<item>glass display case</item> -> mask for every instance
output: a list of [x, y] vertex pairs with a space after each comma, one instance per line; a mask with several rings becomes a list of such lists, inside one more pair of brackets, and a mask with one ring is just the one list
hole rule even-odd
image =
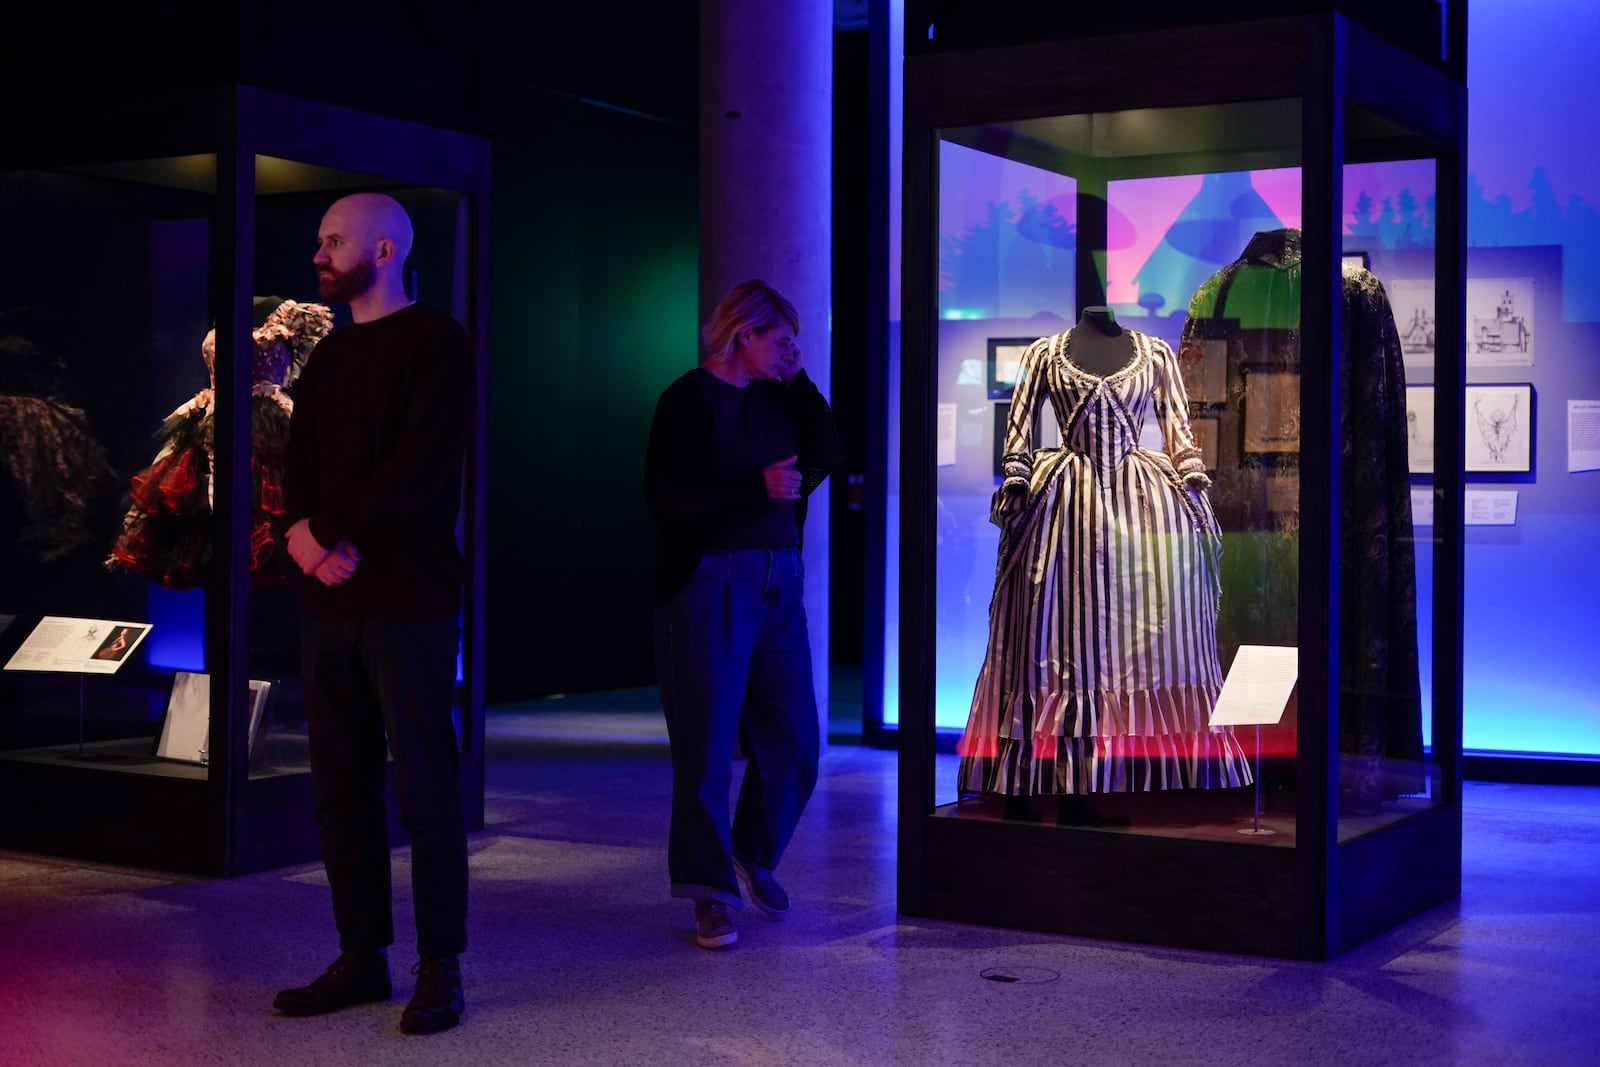
[[1459, 891], [1463, 91], [1458, 68], [1383, 39], [1327, 5], [1312, 14], [1095, 35], [1004, 34], [992, 17], [970, 48], [942, 22], [907, 17], [899, 575], [900, 908], [908, 914], [1268, 955], [1324, 959]]
[[[320, 337], [348, 320], [349, 309], [320, 297], [311, 263], [322, 213], [341, 194], [382, 190], [405, 205], [417, 233], [407, 270], [410, 295], [456, 316], [472, 334], [481, 396], [486, 372], [487, 143], [476, 137], [237, 85], [218, 90], [178, 89], [88, 105], [75, 117], [17, 118], [0, 159], [0, 212], [10, 238], [0, 277], [1, 412], [10, 460], [0, 474], [5, 537], [0, 538], [0, 802], [10, 814], [0, 825], [0, 847], [209, 874], [242, 873], [317, 856], [298, 671], [299, 611], [282, 534], [282, 455], [297, 374]], [[469, 567], [456, 707], [469, 825], [482, 824], [483, 732], [481, 677], [484, 406], [480, 405], [468, 459], [459, 536]]]

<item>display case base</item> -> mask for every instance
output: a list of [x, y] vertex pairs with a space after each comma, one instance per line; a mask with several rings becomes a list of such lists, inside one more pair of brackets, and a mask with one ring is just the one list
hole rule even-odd
[[1111, 827], [1078, 827], [978, 817], [948, 804], [924, 819], [919, 894], [900, 903], [902, 912], [931, 918], [1072, 935], [1284, 958], [1325, 959], [1458, 894], [1460, 808], [1445, 806], [1391, 813], [1346, 827], [1336, 854], [1342, 906], [1330, 939], [1296, 900], [1299, 855], [1293, 820], [1274, 818], [1269, 825], [1281, 832], [1261, 839], [1238, 836], [1239, 823], [1193, 825], [1160, 833]]
[[[101, 757], [91, 761], [76, 760], [77, 743], [0, 754], [0, 811], [28, 813], [28, 818], [0, 819], [0, 848], [186, 874], [228, 877], [319, 860], [320, 850], [309, 773], [252, 774], [238, 800], [236, 820], [226, 838], [208, 801], [208, 767], [151, 757], [149, 738], [86, 743], [83, 750]], [[482, 829], [481, 785], [471, 761], [464, 760], [460, 786], [470, 831]], [[389, 802], [388, 835], [391, 847], [408, 842]], [[386, 783], [386, 796], [392, 797], [392, 783]]]

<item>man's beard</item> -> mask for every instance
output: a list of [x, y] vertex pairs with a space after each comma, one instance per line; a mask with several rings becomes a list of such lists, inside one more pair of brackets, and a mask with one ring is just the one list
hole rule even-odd
[[372, 259], [368, 258], [345, 272], [336, 271], [331, 267], [319, 268], [318, 275], [319, 291], [323, 297], [338, 302], [348, 302], [366, 292], [373, 284], [375, 269]]

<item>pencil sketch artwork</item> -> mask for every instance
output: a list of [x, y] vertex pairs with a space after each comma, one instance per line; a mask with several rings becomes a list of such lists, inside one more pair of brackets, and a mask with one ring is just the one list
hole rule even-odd
[[1489, 462], [1496, 465], [1505, 465], [1518, 424], [1517, 397], [1504, 398], [1505, 403], [1498, 403], [1502, 398], [1493, 396], [1486, 412], [1483, 397], [1479, 396], [1474, 405], [1474, 413], [1483, 445], [1488, 451]]
[[1467, 280], [1467, 362], [1469, 366], [1533, 365], [1535, 352], [1533, 280], [1528, 278], [1488, 278]]
[[1410, 473], [1432, 473], [1434, 469], [1434, 390], [1431, 385], [1407, 386], [1406, 395], [1406, 416], [1409, 469]]
[[1530, 448], [1532, 425], [1531, 385], [1510, 385], [1506, 386], [1469, 386], [1466, 391], [1467, 397], [1466, 469], [1472, 471], [1526, 471], [1530, 469]]
[[1407, 366], [1428, 367], [1433, 366], [1435, 351], [1435, 295], [1433, 282], [1428, 280], [1401, 280], [1390, 283], [1387, 287], [1401, 344], [1403, 361]]

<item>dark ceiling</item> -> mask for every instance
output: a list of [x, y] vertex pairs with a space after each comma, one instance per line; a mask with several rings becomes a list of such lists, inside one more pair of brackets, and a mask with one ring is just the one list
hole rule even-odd
[[688, 0], [648, 3], [635, 0], [608, 2], [529, 5], [526, 13], [510, 2], [503, 6], [503, 27], [496, 37], [499, 79], [513, 85], [550, 90], [678, 121], [694, 122], [697, 106], [698, 80], [698, 3]]

